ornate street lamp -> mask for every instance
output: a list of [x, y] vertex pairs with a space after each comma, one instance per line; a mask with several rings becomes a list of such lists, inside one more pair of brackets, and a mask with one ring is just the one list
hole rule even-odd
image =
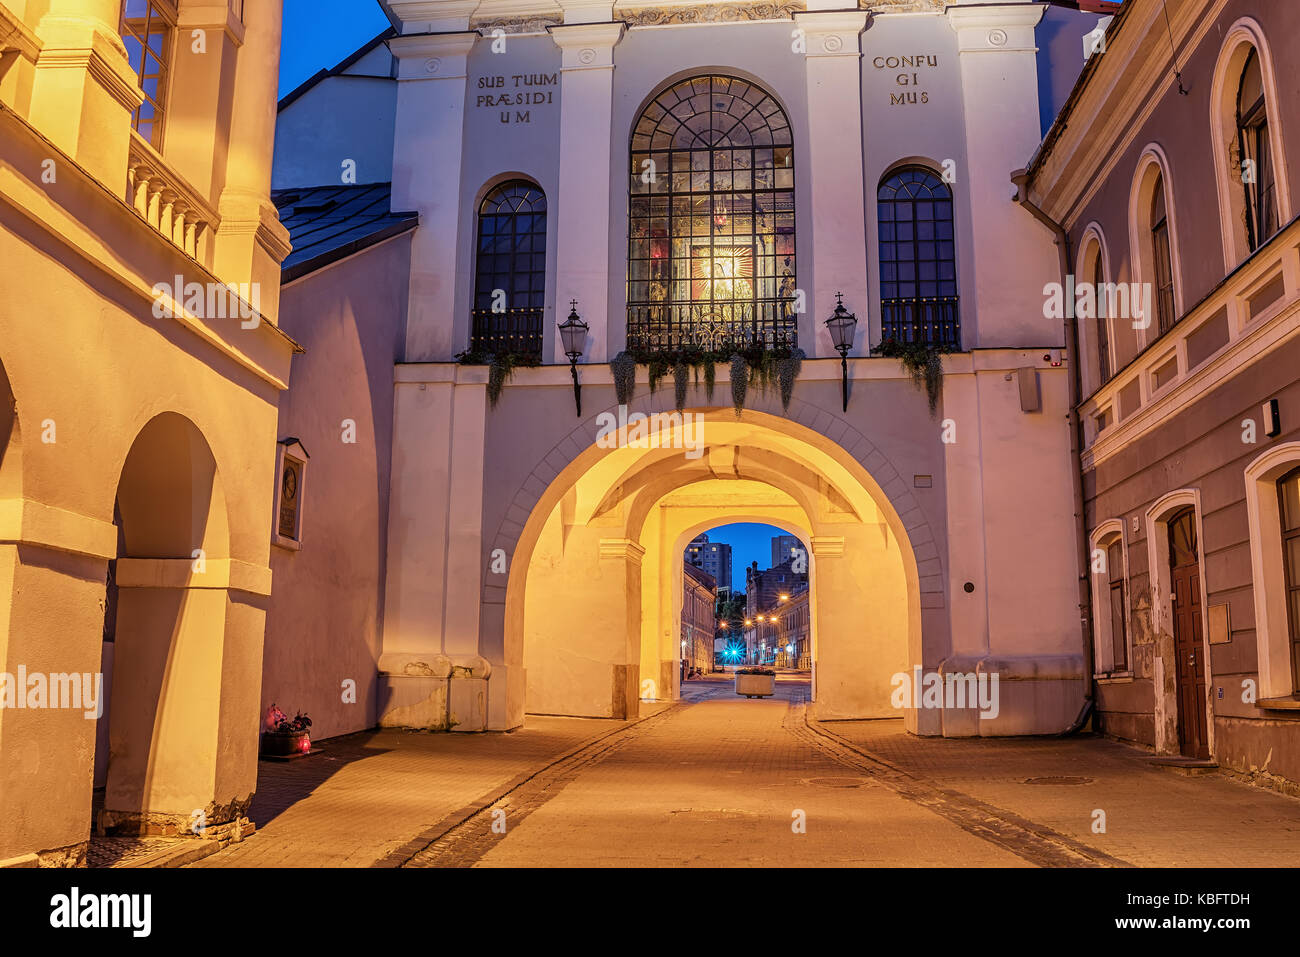
[[577, 302], [575, 298], [571, 303], [571, 311], [565, 322], [558, 326], [562, 339], [564, 350], [570, 361], [574, 389], [577, 417], [581, 418], [580, 384], [576, 367], [577, 361], [583, 354], [589, 326], [581, 320], [576, 310]]
[[834, 347], [840, 354], [842, 363], [842, 389], [843, 411], [847, 412], [848, 385], [847, 353], [852, 346], [857, 321], [856, 316], [845, 309], [842, 302], [842, 293], [837, 292], [837, 305], [831, 317], [826, 320], [825, 324], [831, 336]]

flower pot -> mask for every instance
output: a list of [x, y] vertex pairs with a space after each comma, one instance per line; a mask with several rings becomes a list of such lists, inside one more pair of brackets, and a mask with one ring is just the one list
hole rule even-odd
[[297, 732], [286, 732], [264, 731], [261, 737], [261, 753], [268, 756], [281, 757], [311, 751], [309, 732], [305, 731]]
[[735, 693], [749, 698], [770, 696], [774, 694], [775, 675], [738, 674], [738, 672], [735, 676]]

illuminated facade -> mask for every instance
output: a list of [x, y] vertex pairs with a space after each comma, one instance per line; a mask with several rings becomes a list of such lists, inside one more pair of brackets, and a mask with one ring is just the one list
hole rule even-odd
[[[682, 554], [698, 534], [727, 521], [770, 522], [808, 543], [808, 658], [817, 713], [830, 717], [889, 716], [892, 676], [913, 667], [1000, 671], [1008, 699], [993, 722], [965, 711], [907, 710], [911, 731], [947, 735], [1059, 732], [1076, 722], [1086, 697], [1077, 523], [1072, 520], [1069, 368], [1061, 322], [1044, 319], [1041, 289], [1057, 260], [1038, 223], [1011, 202], [1010, 174], [1032, 154], [1082, 66], [1082, 40], [1098, 16], [1026, 2], [991, 4], [882, 0], [846, 10], [836, 3], [383, 2], [394, 28], [282, 103], [275, 180], [282, 215], [308, 243], [337, 215], [337, 244], [289, 261], [284, 327], [306, 347], [279, 425], [313, 454], [302, 549], [272, 556], [277, 582], [335, 581], [337, 622], [327, 621], [307, 588], [277, 594], [270, 611], [263, 702], [305, 699], [330, 734], [380, 724], [473, 730], [517, 727], [529, 712], [626, 717], [646, 698], [675, 698], [681, 668]], [[319, 623], [320, 645], [379, 672], [351, 708], [295, 665], [295, 638], [304, 619]], [[885, 346], [937, 356], [935, 405]], [[573, 312], [588, 326], [576, 366], [579, 400], [558, 326]], [[827, 321], [841, 299], [848, 316], [847, 377]], [[353, 417], [365, 455], [339, 446], [337, 422]], [[639, 427], [636, 414], [665, 414]]]
[[277, 327], [280, 267], [289, 243], [269, 196], [280, 36], [280, 4], [148, 0], [2, 0], [0, 9], [0, 358], [0, 770], [0, 863], [48, 865], [83, 861], [92, 829], [119, 834], [195, 832], [222, 842], [241, 838], [255, 784], [262, 641], [270, 586], [278, 407], [296, 344]]

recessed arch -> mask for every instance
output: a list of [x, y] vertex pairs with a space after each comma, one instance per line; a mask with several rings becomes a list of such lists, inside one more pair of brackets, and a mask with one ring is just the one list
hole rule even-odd
[[1286, 697], [1300, 690], [1300, 674], [1293, 673], [1290, 626], [1287, 603], [1288, 584], [1283, 556], [1282, 512], [1278, 491], [1278, 481], [1300, 466], [1300, 442], [1292, 441], [1273, 446], [1252, 460], [1244, 471], [1255, 616], [1260, 699]]
[[[1090, 538], [1094, 650], [1093, 675], [1112, 674], [1119, 670], [1127, 670], [1131, 663], [1131, 630], [1128, 626], [1132, 610], [1129, 583], [1129, 561], [1128, 548], [1124, 538], [1124, 525], [1121, 519], [1115, 518], [1101, 522], [1092, 532]], [[1114, 545], [1118, 545], [1118, 568], [1114, 563], [1116, 552]]]
[[[1156, 748], [1161, 753], [1179, 752], [1178, 704], [1173, 675], [1163, 669], [1175, 668], [1173, 604], [1170, 597], [1173, 589], [1169, 535], [1171, 521], [1190, 511], [1197, 543], [1205, 543], [1200, 489], [1182, 488], [1163, 494], [1145, 513], [1145, 532], [1147, 541], [1150, 596], [1151, 629], [1156, 639], [1156, 656], [1162, 668], [1156, 675], [1167, 679], [1155, 687]], [[1198, 573], [1201, 602], [1201, 650], [1205, 663], [1205, 697], [1207, 746], [1212, 757], [1215, 747], [1215, 734], [1211, 696], [1213, 677], [1209, 643], [1208, 604], [1205, 570], [1205, 555], [1200, 552]]]
[[[889, 677], [921, 658], [920, 573], [908, 527], [872, 475], [839, 445], [799, 425], [750, 411], [739, 422], [729, 409], [702, 412], [710, 449], [719, 448], [720, 461], [710, 463], [708, 452], [695, 467], [694, 481], [636, 483], [637, 471], [662, 467], [663, 457], [648, 449], [585, 449], [552, 479], [535, 501], [513, 550], [506, 592], [504, 655], [507, 667], [520, 667], [539, 641], [567, 640], [563, 621], [554, 616], [568, 604], [556, 596], [568, 582], [582, 580], [585, 595], [601, 592], [599, 606], [585, 609], [584, 621], [599, 619], [612, 625], [585, 629], [603, 635], [620, 630], [632, 638], [613, 640], [599, 652], [569, 650], [546, 671], [545, 703], [526, 708], [554, 714], [568, 694], [599, 714], [621, 714], [607, 704], [610, 687], [640, 686], [625, 670], [651, 657], [645, 647], [642, 582], [648, 561], [672, 567], [658, 576], [660, 583], [680, 573], [680, 550], [698, 530], [745, 517], [795, 529], [811, 546], [810, 567], [816, 570], [818, 586], [852, 590], [863, 582], [876, 583], [882, 592], [879, 628], [895, 645], [889, 652], [869, 625], [846, 623], [828, 632], [821, 609], [816, 633], [859, 634], [864, 647], [881, 647], [877, 664], [887, 670], [860, 702], [851, 697], [864, 683], [843, 677], [855, 665], [848, 639], [818, 651], [824, 666], [815, 692], [826, 709], [837, 707], [844, 717], [855, 707], [887, 709]], [[759, 447], [782, 455], [790, 473], [810, 465], [821, 483], [835, 487], [850, 509], [824, 497], [809, 511], [794, 487], [781, 514], [749, 506], [742, 496], [711, 501], [707, 514], [683, 515], [663, 540], [648, 542], [645, 518], [654, 511], [637, 506], [639, 494], [660, 502], [698, 486], [737, 489], [747, 482], [776, 489], [783, 484], [775, 474], [751, 477], [743, 460], [734, 466], [729, 449]], [[631, 490], [617, 508], [577, 510], [579, 500], [603, 500], [613, 487]], [[650, 677], [660, 680], [672, 646], [659, 649], [658, 667]], [[938, 558], [925, 560], [925, 574], [938, 573]], [[840, 681], [822, 682], [825, 673], [838, 674]], [[582, 491], [579, 486], [594, 483], [600, 488]], [[676, 601], [660, 614], [671, 617]]]
[[225, 673], [241, 663], [228, 655], [226, 632], [230, 558], [226, 500], [216, 461], [203, 433], [186, 416], [166, 411], [149, 420], [135, 437], [122, 468], [116, 496], [119, 546], [113, 579], [117, 599], [106, 603], [115, 619], [104, 633], [112, 636], [112, 685], [103, 719], [109, 724], [106, 795], [101, 830], [134, 833], [164, 820], [187, 820], [194, 809], [208, 807], [215, 784]]
[[[1153, 142], [1144, 148], [1136, 165], [1130, 193], [1129, 213], [1129, 233], [1132, 280], [1143, 290], [1150, 290], [1150, 315], [1142, 315], [1138, 346], [1143, 347], [1161, 336], [1162, 308], [1166, 329], [1177, 322], [1184, 310], [1177, 210], [1170, 163], [1163, 147]], [[1167, 305], [1161, 306], [1162, 287], [1168, 285]], [[1160, 245], [1161, 217], [1164, 223], [1163, 231], [1167, 249]]]
[[[1240, 142], [1238, 126], [1238, 98], [1244, 68], [1252, 54], [1257, 58], [1269, 131], [1268, 158], [1272, 165], [1277, 226], [1288, 222], [1293, 215], [1283, 126], [1285, 121], [1278, 92], [1272, 51], [1262, 28], [1255, 18], [1243, 17], [1233, 23], [1225, 35], [1215, 67], [1210, 97], [1211, 146], [1214, 157], [1216, 188], [1220, 217], [1225, 271], [1230, 272], [1250, 254], [1251, 250], [1246, 223], [1246, 192], [1240, 173]], [[1257, 245], [1268, 237], [1257, 237]]]
[[1121, 355], [1125, 361], [1137, 353], [1137, 341], [1131, 323], [1116, 323], [1112, 317], [1105, 285], [1116, 282], [1105, 234], [1099, 223], [1093, 221], [1085, 228], [1080, 241], [1075, 271], [1076, 284], [1089, 283], [1093, 290], [1094, 319], [1078, 323], [1083, 339], [1083, 375], [1086, 394], [1096, 390], [1106, 383], [1122, 364]]

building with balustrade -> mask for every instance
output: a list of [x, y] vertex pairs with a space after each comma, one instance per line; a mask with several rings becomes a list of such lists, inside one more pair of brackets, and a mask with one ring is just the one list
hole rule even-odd
[[278, 408], [297, 346], [278, 326], [281, 265], [290, 243], [269, 196], [281, 27], [279, 0], [1, 0], [0, 5], [0, 589], [0, 866], [84, 862], [90, 834], [200, 834], [222, 842], [241, 838], [256, 781], [263, 637], [271, 582], [269, 554], [275, 529], [296, 535], [295, 493], [284, 484], [277, 523]]

